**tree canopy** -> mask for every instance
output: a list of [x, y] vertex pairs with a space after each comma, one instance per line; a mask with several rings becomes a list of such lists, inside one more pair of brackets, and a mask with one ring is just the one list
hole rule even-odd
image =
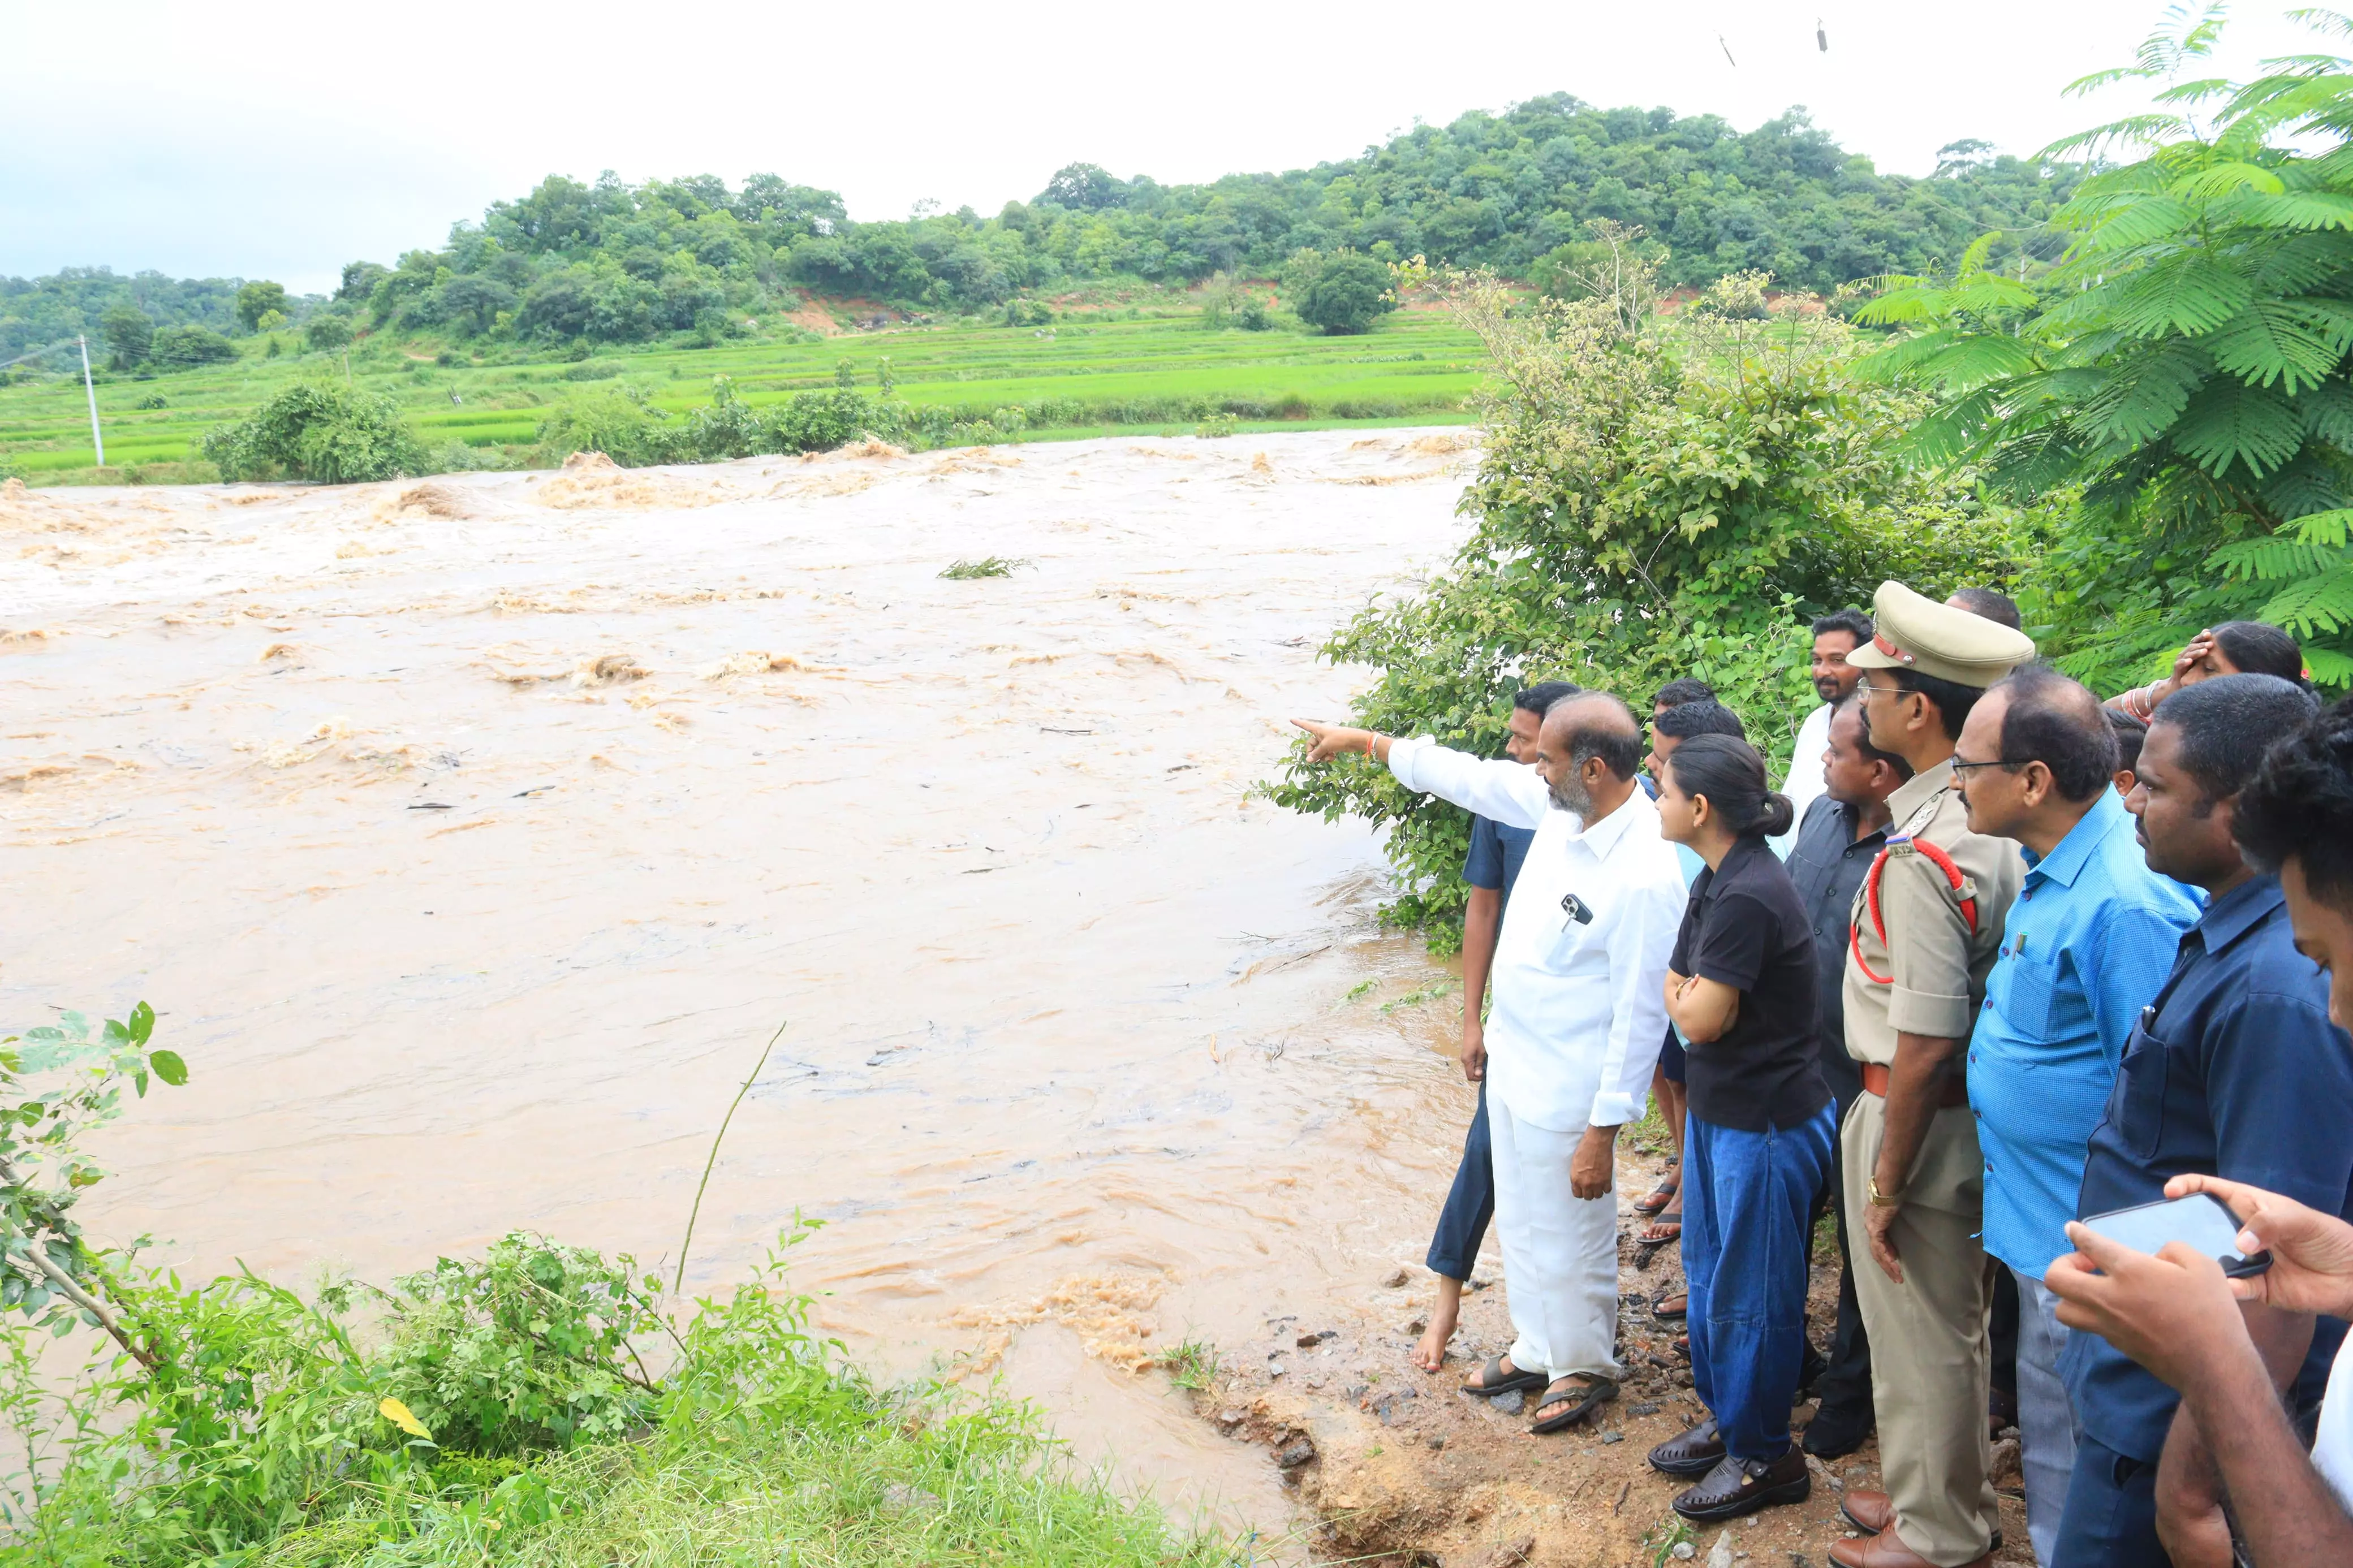
[[1886, 272], [1919, 273], [1957, 258], [1980, 229], [2036, 225], [2069, 190], [2072, 169], [1988, 155], [1982, 142], [1956, 142], [1933, 177], [1883, 176], [1794, 110], [1746, 133], [1715, 115], [1680, 116], [1666, 109], [1603, 109], [1558, 93], [1438, 126], [1421, 125], [1353, 157], [1281, 174], [1236, 174], [1202, 184], [1169, 184], [1072, 162], [1035, 197], [985, 217], [969, 208], [896, 221], [852, 222], [839, 195], [757, 174], [734, 189], [712, 174], [628, 184], [609, 173], [588, 184], [561, 174], [452, 228], [441, 245], [348, 265], [332, 301], [291, 300], [241, 279], [180, 281], [81, 268], [40, 279], [0, 279], [0, 358], [91, 330], [107, 309], [128, 303], [162, 326], [249, 331], [273, 308], [300, 328], [320, 303], [368, 325], [464, 339], [508, 337], [533, 343], [626, 342], [692, 329], [715, 335], [797, 303], [799, 291], [870, 299], [923, 310], [980, 311], [1020, 294], [1113, 278], [1186, 286], [1217, 274], [1271, 278], [1300, 250], [1490, 268], [1523, 279], [1590, 239], [1596, 221], [1641, 226], [1661, 242], [1668, 286], [1701, 286], [1734, 270], [1767, 270], [1783, 287], [1818, 289]]
[[[1899, 326], [1905, 335], [1873, 358], [1881, 374], [1933, 388], [1939, 405], [1919, 429], [1916, 447], [1934, 462], [1981, 467], [1991, 483], [2017, 497], [2081, 496], [2043, 552], [2052, 569], [2030, 575], [2028, 608], [2039, 637], [2072, 668], [2109, 689], [2148, 676], [2199, 628], [2235, 617], [2274, 622], [2302, 639], [2314, 676], [2327, 686], [2353, 684], [2353, 59], [2316, 54], [2282, 61], [2252, 83], [2197, 80], [2168, 89], [2160, 100], [2200, 113], [2141, 116], [2071, 138], [2063, 153], [2137, 147], [2143, 156], [2101, 168], [2052, 215], [2065, 248], [2054, 266], [2004, 268], [1980, 243], [1938, 275], [1894, 277], [1861, 319]], [[2211, 7], [2159, 32], [2124, 76], [2169, 78], [2210, 50], [2220, 21]]]

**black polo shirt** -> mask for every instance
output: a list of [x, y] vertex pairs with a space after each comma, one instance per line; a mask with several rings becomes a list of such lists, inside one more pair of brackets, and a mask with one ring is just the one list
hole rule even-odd
[[1799, 1125], [1832, 1100], [1817, 1063], [1818, 1000], [1814, 941], [1803, 906], [1788, 873], [1760, 836], [1737, 840], [1716, 868], [1704, 869], [1694, 880], [1671, 966], [1677, 973], [1718, 982], [1742, 992], [1736, 1022], [1719, 1040], [1687, 1047], [1690, 1114], [1713, 1125], [1752, 1132]]
[[1842, 1116], [1861, 1091], [1860, 1066], [1847, 1051], [1843, 1033], [1843, 978], [1852, 903], [1870, 866], [1885, 845], [1886, 827], [1875, 828], [1858, 841], [1853, 835], [1858, 815], [1856, 807], [1820, 795], [1809, 805], [1785, 866], [1806, 911], [1814, 945], [1817, 974], [1819, 1064]]
[[[2328, 980], [2296, 951], [2277, 879], [2262, 876], [2218, 897], [2180, 941], [2174, 968], [2128, 1041], [2102, 1121], [2091, 1137], [2077, 1212], [2079, 1218], [2159, 1199], [2170, 1176], [2191, 1172], [2216, 1174], [2289, 1196], [2313, 1208], [2353, 1221], [2353, 1041], [2327, 1020]], [[2116, 1453], [2156, 1462], [2179, 1401], [2177, 1393], [2094, 1333], [2072, 1334], [2060, 1360], [2074, 1414], [2086, 1433]], [[2319, 1399], [2347, 1325], [2321, 1316], [2294, 1392], [2298, 1409]]]

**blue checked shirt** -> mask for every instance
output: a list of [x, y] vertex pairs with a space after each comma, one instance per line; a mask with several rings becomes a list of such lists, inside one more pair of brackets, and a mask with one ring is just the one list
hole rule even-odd
[[2181, 937], [2198, 920], [2200, 909], [2186, 888], [2147, 869], [2132, 819], [2113, 790], [2104, 790], [2093, 808], [2045, 858], [2022, 850], [2028, 868], [2008, 921], [1969, 1046], [1968, 1082], [1985, 1159], [1983, 1245], [2020, 1273], [2040, 1280], [2051, 1263], [2072, 1250], [2063, 1228], [2075, 1217], [2090, 1137], [2099, 1125], [2138, 1013], [2158, 994], [2170, 971]]

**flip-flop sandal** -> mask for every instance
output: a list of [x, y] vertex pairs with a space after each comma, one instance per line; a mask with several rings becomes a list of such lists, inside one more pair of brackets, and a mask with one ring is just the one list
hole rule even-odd
[[1616, 1398], [1619, 1391], [1617, 1384], [1608, 1379], [1595, 1378], [1584, 1386], [1569, 1385], [1566, 1392], [1555, 1394], [1547, 1384], [1546, 1397], [1539, 1401], [1537, 1408], [1541, 1410], [1555, 1405], [1565, 1404], [1567, 1408], [1561, 1413], [1536, 1420], [1529, 1428], [1533, 1435], [1544, 1435], [1557, 1431], [1586, 1418], [1603, 1404]]
[[1660, 1182], [1651, 1191], [1632, 1204], [1633, 1211], [1646, 1217], [1654, 1216], [1673, 1203], [1679, 1192], [1679, 1175], [1671, 1173]]
[[[1686, 1319], [1688, 1307], [1688, 1290], [1660, 1291], [1651, 1299], [1651, 1316], [1662, 1321], [1680, 1321]], [[1684, 1306], [1669, 1310], [1664, 1304], [1671, 1295], [1682, 1295], [1684, 1299]]]
[[1657, 1218], [1637, 1237], [1638, 1246], [1653, 1250], [1679, 1242], [1683, 1228], [1680, 1213], [1672, 1215], [1662, 1215]]
[[1691, 1358], [1691, 1346], [1689, 1334], [1686, 1332], [1676, 1337], [1673, 1347], [1677, 1353], [1686, 1360]]
[[1517, 1368], [1507, 1374], [1503, 1369], [1504, 1356], [1489, 1357], [1480, 1370], [1478, 1383], [1464, 1383], [1459, 1386], [1464, 1394], [1483, 1398], [1515, 1392], [1544, 1389], [1550, 1381], [1546, 1373]]

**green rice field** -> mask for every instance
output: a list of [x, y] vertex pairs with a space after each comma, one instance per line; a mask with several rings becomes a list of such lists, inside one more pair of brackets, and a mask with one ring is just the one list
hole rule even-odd
[[[427, 349], [372, 341], [352, 352], [348, 372], [356, 384], [396, 398], [427, 447], [454, 466], [520, 466], [548, 409], [569, 396], [626, 384], [673, 415], [712, 401], [713, 377], [729, 376], [742, 398], [756, 405], [833, 384], [846, 359], [860, 388], [872, 394], [886, 358], [899, 396], [978, 422], [1014, 406], [1030, 413], [1029, 439], [1194, 427], [1204, 404], [1224, 407], [1243, 429], [1345, 424], [1462, 423], [1483, 363], [1477, 341], [1440, 312], [1417, 310], [1392, 313], [1366, 335], [1329, 337], [1286, 331], [1204, 330], [1198, 314], [1079, 313], [1044, 328], [967, 325], [897, 327], [831, 337], [607, 351], [586, 360], [436, 363]], [[20, 472], [29, 484], [174, 482], [215, 478], [195, 449], [203, 433], [242, 416], [290, 380], [346, 374], [341, 355], [292, 353], [299, 340], [288, 332], [282, 357], [263, 358], [264, 339], [244, 339], [237, 363], [139, 378], [101, 375], [97, 390], [108, 467], [97, 468], [79, 371], [0, 387], [0, 472]]]

